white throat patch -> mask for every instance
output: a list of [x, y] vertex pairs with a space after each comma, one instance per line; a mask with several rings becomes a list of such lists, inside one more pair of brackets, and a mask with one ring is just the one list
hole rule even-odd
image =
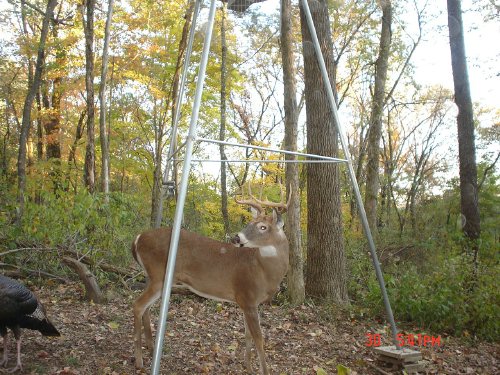
[[277, 255], [277, 248], [271, 245], [267, 245], [259, 248], [260, 255], [263, 257], [276, 257]]

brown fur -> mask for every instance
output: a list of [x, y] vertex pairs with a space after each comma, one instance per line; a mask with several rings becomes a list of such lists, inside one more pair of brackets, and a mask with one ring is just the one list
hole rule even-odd
[[[288, 242], [281, 229], [282, 225], [276, 214], [272, 217], [261, 215], [254, 220], [241, 232], [258, 247], [236, 247], [230, 243], [222, 242], [185, 230], [181, 230], [173, 283], [183, 284], [201, 296], [238, 303], [244, 313], [246, 332], [246, 367], [250, 369], [250, 353], [251, 337], [254, 341], [259, 355], [262, 374], [268, 374], [257, 308], [259, 304], [270, 299], [276, 292], [288, 268]], [[141, 336], [141, 325], [144, 325], [147, 346], [152, 350], [152, 338], [149, 320], [149, 307], [159, 296], [163, 285], [172, 228], [160, 228], [142, 233], [132, 246], [132, 253], [137, 262], [144, 265], [144, 270], [148, 277], [148, 283], [144, 292], [136, 301], [134, 305], [135, 345], [136, 367], [143, 367]], [[276, 249], [276, 256], [262, 256], [259, 247], [272, 246]], [[261, 230], [265, 225], [266, 231]]]

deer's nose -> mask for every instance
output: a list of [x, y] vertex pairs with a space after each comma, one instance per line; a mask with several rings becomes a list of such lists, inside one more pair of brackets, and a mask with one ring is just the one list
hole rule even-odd
[[241, 242], [240, 238], [238, 234], [236, 234], [236, 235], [232, 237], [231, 242], [234, 244], [240, 244]]

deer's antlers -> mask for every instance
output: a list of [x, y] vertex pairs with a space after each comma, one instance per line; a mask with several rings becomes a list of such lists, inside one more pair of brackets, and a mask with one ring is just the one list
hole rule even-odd
[[[235, 201], [239, 204], [243, 204], [248, 205], [256, 209], [260, 215], [264, 211], [263, 207], [270, 207], [275, 208], [278, 212], [282, 214], [286, 212], [290, 203], [292, 193], [292, 189], [290, 189], [288, 200], [285, 204], [284, 201], [284, 195], [281, 183], [280, 184], [280, 203], [269, 201], [266, 196], [265, 200], [258, 199], [252, 195], [251, 191], [250, 182], [248, 185], [248, 195], [252, 198], [249, 200], [238, 200], [235, 196]], [[260, 197], [262, 197], [262, 187], [261, 189]]]

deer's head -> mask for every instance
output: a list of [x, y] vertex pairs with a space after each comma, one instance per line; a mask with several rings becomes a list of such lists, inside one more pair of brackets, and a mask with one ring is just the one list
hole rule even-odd
[[[281, 202], [277, 203], [266, 200], [261, 200], [254, 197], [251, 193], [249, 188], [249, 193], [250, 199], [242, 200], [235, 199], [237, 203], [250, 206], [253, 217], [253, 220], [230, 240], [236, 247], [256, 247], [261, 248], [267, 246], [273, 246], [278, 241], [286, 239], [283, 229], [284, 223], [282, 219], [282, 214], [286, 212], [290, 201], [291, 192], [287, 203], [283, 203], [283, 192], [281, 189]], [[272, 207], [272, 215], [266, 215], [264, 207]]]

